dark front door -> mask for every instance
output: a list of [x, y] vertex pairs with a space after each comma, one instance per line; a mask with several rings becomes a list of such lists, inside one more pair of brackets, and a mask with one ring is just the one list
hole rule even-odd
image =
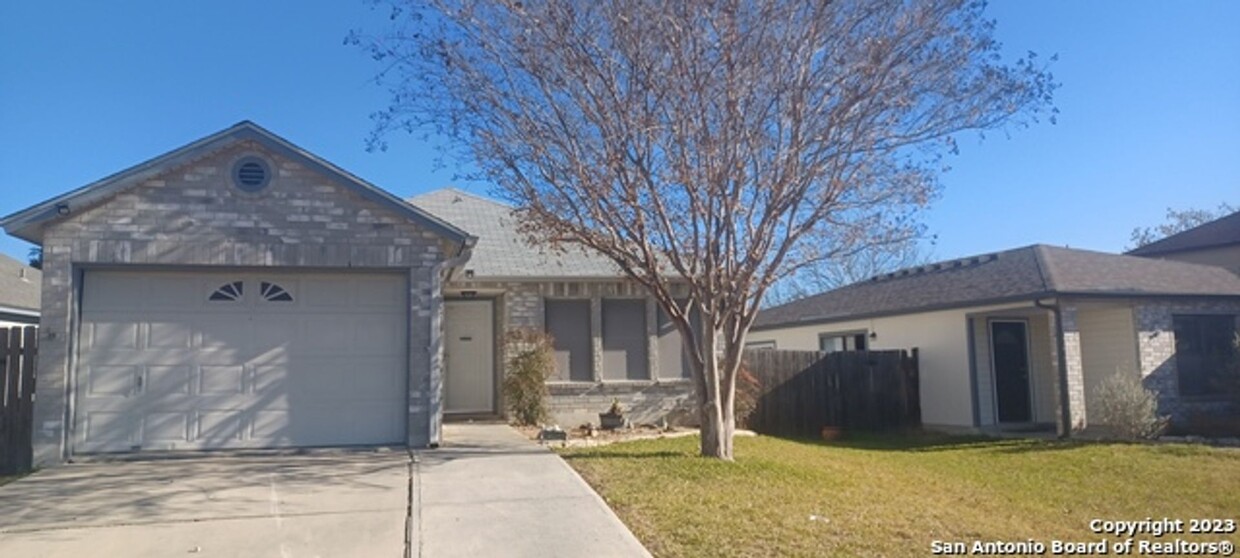
[[991, 323], [991, 334], [998, 419], [1002, 423], [1031, 422], [1028, 346], [1026, 323], [1021, 321], [996, 321]]

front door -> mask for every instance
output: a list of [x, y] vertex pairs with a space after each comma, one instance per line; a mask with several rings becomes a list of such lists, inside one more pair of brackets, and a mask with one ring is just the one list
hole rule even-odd
[[991, 321], [992, 354], [998, 419], [1000, 423], [1018, 423], [1031, 422], [1032, 418], [1031, 413], [1027, 325], [1025, 321]]
[[494, 371], [493, 350], [494, 346], [492, 301], [487, 300], [462, 300], [445, 302], [445, 413], [494, 413]]

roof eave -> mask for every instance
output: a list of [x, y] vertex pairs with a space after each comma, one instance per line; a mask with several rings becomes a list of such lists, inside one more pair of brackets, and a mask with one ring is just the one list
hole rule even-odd
[[802, 320], [780, 322], [773, 324], [754, 325], [750, 330], [755, 331], [790, 328], [858, 320], [931, 312], [963, 308], [1020, 302], [1032, 301], [1057, 296], [1055, 292], [1047, 291], [1045, 292], [1005, 297], [998, 297], [987, 299], [939, 304], [874, 312], [861, 313], [841, 316], [810, 318]]
[[1048, 298], [1097, 298], [1110, 299], [1133, 298], [1240, 298], [1240, 293], [1184, 293], [1131, 291], [1099, 291], [1070, 290], [1066, 291], [1045, 291], [1041, 293], [934, 305], [885, 311], [827, 317], [811, 318], [802, 320], [756, 325], [751, 328], [752, 331], [760, 331], [819, 325], [842, 322], [922, 313], [990, 305], [1032, 301]]

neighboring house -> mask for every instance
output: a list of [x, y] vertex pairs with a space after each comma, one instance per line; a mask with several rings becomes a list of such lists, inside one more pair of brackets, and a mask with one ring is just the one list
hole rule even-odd
[[1128, 255], [1220, 266], [1240, 275], [1240, 211], [1234, 213], [1167, 237], [1129, 251]]
[[662, 330], [649, 298], [590, 258], [541, 256], [517, 242], [504, 206], [452, 190], [428, 195], [413, 206], [248, 121], [0, 220], [6, 232], [43, 247], [44, 284], [34, 441], [35, 465], [55, 464], [80, 453], [197, 449], [399, 444], [417, 447], [439, 444], [443, 415], [500, 416], [500, 334], [512, 326], [545, 327], [555, 334], [565, 375], [552, 385], [556, 408], [566, 421], [604, 410], [613, 396], [652, 412], [689, 393], [682, 370], [662, 363], [679, 341]]
[[1216, 412], [1227, 405], [1215, 382], [1231, 353], [1240, 314], [1240, 278], [1222, 268], [1039, 245], [938, 263], [881, 276], [762, 311], [749, 338], [754, 348], [822, 350], [919, 348], [922, 421], [928, 426], [944, 429], [1035, 428], [1070, 424], [1073, 431], [1085, 428], [1098, 404], [1099, 382], [1116, 373], [1139, 375], [1146, 386], [1158, 391], [1161, 411], [1182, 420], [1196, 412]]
[[18, 326], [37, 325], [39, 321], [40, 291], [42, 276], [40, 270], [29, 266], [7, 256], [0, 254], [0, 328]]

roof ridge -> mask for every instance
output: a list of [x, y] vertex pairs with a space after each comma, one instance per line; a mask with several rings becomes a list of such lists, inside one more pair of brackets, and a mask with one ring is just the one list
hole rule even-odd
[[454, 186], [449, 186], [429, 191], [422, 194], [411, 197], [410, 201], [419, 197], [428, 196], [442, 192], [449, 192], [462, 195], [481, 201], [509, 209], [514, 209], [514, 207], [502, 201], [480, 194], [470, 192]]
[[1049, 259], [1046, 254], [1046, 249], [1048, 245], [1037, 243], [1030, 246], [1034, 254], [1034, 262], [1044, 289], [1047, 293], [1056, 291], [1054, 276], [1052, 272]]

